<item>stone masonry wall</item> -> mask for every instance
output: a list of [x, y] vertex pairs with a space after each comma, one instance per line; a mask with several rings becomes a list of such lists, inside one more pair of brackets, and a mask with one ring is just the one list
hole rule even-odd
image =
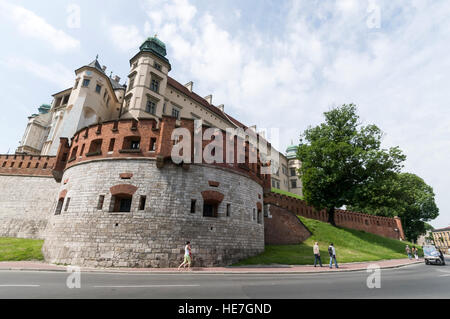
[[311, 233], [296, 215], [285, 209], [274, 205], [266, 205], [267, 214], [264, 219], [265, 244], [283, 245], [290, 244], [299, 244], [311, 236]]
[[44, 238], [43, 233], [47, 224], [50, 212], [55, 203], [55, 195], [59, 188], [59, 184], [51, 177], [44, 177], [12, 175], [0, 175], [0, 237], [39, 238]]
[[[64, 204], [60, 215], [52, 215], [48, 224], [43, 250], [47, 262], [89, 266], [118, 267], [175, 267], [182, 261], [185, 241], [191, 241], [193, 252], [193, 266], [201, 266], [228, 265], [239, 260], [259, 253], [264, 250], [264, 227], [261, 214], [261, 219], [256, 218], [262, 206], [262, 186], [246, 176], [233, 171], [203, 164], [191, 165], [188, 169], [172, 164], [167, 164], [162, 168], [157, 168], [155, 160], [147, 158], [127, 158], [123, 159], [103, 159], [80, 163], [71, 167], [65, 171], [57, 198], [64, 198]], [[131, 213], [116, 213], [110, 212], [112, 193], [126, 192], [133, 193]], [[218, 207], [218, 217], [204, 217], [202, 212], [204, 197], [210, 196], [209, 200], [222, 200]], [[146, 196], [145, 210], [139, 210], [140, 196]], [[103, 208], [97, 210], [100, 195], [104, 196]], [[191, 213], [191, 200], [195, 200], [195, 212]], [[229, 206], [230, 216], [227, 216], [227, 203]]]

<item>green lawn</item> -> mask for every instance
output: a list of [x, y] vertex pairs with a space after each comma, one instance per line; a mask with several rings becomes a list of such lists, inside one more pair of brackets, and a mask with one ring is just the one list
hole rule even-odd
[[303, 200], [303, 197], [297, 194], [286, 191], [281, 190], [276, 188], [271, 188], [271, 192], [277, 193], [279, 194], [288, 196], [293, 197], [298, 199]]
[[0, 261], [12, 261], [35, 260], [42, 260], [44, 259], [41, 251], [44, 240], [27, 239], [13, 238], [0, 238]]
[[[319, 241], [320, 252], [322, 259], [322, 263], [329, 264], [329, 257], [327, 249], [331, 241], [335, 246], [338, 263], [372, 261], [387, 259], [406, 258], [405, 248], [406, 244], [414, 245], [408, 242], [395, 240], [364, 232], [345, 228], [334, 227], [327, 223], [302, 217], [298, 217], [313, 234], [304, 243], [293, 245], [266, 245], [264, 253], [244, 260], [235, 265], [275, 264], [300, 265], [313, 264], [314, 260], [313, 249], [314, 242]], [[422, 255], [421, 248], [418, 255]]]

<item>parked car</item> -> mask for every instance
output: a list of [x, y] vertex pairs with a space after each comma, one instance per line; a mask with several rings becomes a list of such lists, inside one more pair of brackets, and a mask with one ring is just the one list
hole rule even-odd
[[424, 257], [426, 265], [432, 264], [445, 265], [445, 260], [443, 254], [438, 250], [437, 250], [435, 246], [431, 245], [425, 245], [427, 246], [423, 246]]

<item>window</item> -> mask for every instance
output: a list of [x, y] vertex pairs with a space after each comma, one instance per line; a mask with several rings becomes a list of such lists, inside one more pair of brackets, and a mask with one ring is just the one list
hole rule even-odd
[[146, 200], [146, 196], [140, 196], [139, 206], [139, 210], [144, 210], [145, 208]]
[[90, 83], [90, 80], [88, 79], [84, 79], [83, 82], [82, 86], [84, 87], [88, 87]]
[[140, 140], [133, 140], [132, 142], [131, 140], [130, 149], [135, 150], [141, 149], [140, 148]]
[[55, 215], [60, 215], [61, 213], [64, 201], [64, 198], [60, 198], [58, 201], [57, 206], [55, 211]]
[[291, 188], [297, 188], [297, 181], [295, 180], [291, 180]]
[[156, 138], [151, 138], [150, 140], [150, 144], [149, 151], [155, 151], [156, 149]]
[[76, 79], [75, 84], [73, 88], [73, 89], [77, 89], [79, 83], [79, 79]]
[[180, 111], [178, 109], [174, 108], [172, 108], [172, 116], [178, 119], [179, 117]]
[[85, 147], [85, 144], [83, 144], [81, 148], [81, 150], [79, 156], [81, 157], [83, 155]]
[[97, 208], [97, 210], [101, 210], [103, 207], [105, 197], [104, 195], [100, 195], [99, 198]]
[[203, 216], [206, 217], [219, 217], [217, 216], [218, 208], [218, 204], [214, 203], [204, 203], [203, 208]]
[[193, 199], [191, 201], [190, 213], [194, 214], [196, 209], [196, 201], [197, 200]]
[[127, 194], [122, 194], [120, 195], [116, 195], [112, 197], [111, 203], [112, 209], [113, 207], [112, 212], [131, 212], [132, 196]]
[[67, 198], [66, 204], [64, 209], [65, 213], [68, 209], [70, 202], [70, 198]]
[[134, 82], [135, 78], [133, 77], [131, 78], [130, 78], [128, 90], [131, 90], [133, 88], [134, 84]]
[[295, 168], [290, 168], [290, 176], [296, 176], [296, 172]]
[[108, 152], [112, 152], [114, 149], [115, 142], [115, 138], [111, 138], [113, 139], [110, 139], [109, 147], [108, 148]]
[[256, 210], [257, 209], [253, 208], [253, 213], [252, 220], [255, 221], [256, 219]]
[[128, 97], [125, 101], [124, 112], [128, 111], [130, 104], [131, 96], [129, 99]]
[[288, 171], [286, 166], [284, 165], [282, 165], [282, 171], [284, 175], [288, 175], [287, 174]]
[[101, 90], [101, 85], [97, 84], [96, 87], [95, 92], [96, 90], [96, 93], [100, 94]]
[[68, 103], [70, 96], [71, 95], [65, 95], [63, 99], [63, 100], [62, 104], [65, 105]]
[[227, 204], [226, 209], [226, 216], [229, 217], [230, 217], [231, 213], [231, 204]]
[[89, 150], [89, 152], [85, 155], [88, 156], [101, 155], [102, 139], [96, 139], [98, 140], [93, 140], [90, 145]]
[[159, 70], [160, 72], [162, 68], [161, 65], [155, 62], [154, 65], [155, 69]]
[[148, 99], [147, 101], [146, 108], [146, 112], [153, 114], [157, 113], [156, 112], [156, 102], [154, 100]]
[[151, 80], [150, 89], [153, 91], [157, 93], [159, 92], [159, 81], [155, 79], [153, 79]]

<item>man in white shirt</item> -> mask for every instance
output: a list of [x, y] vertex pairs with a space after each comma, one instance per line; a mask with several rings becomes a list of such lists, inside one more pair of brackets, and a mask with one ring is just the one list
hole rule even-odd
[[314, 246], [313, 247], [313, 251], [315, 259], [314, 260], [314, 267], [316, 267], [316, 264], [318, 260], [321, 268], [322, 266], [322, 264], [320, 255], [320, 251], [318, 243], [319, 242], [315, 242]]

